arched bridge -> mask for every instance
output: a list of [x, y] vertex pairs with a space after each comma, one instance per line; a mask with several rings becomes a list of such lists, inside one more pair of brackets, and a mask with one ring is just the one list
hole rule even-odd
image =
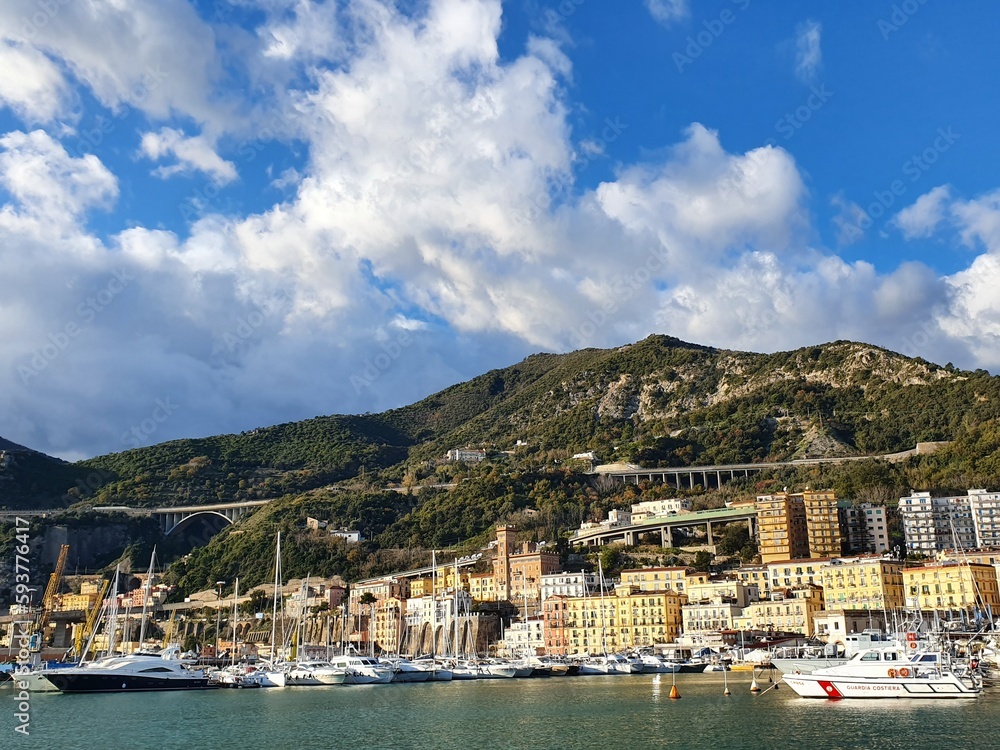
[[187, 506], [168, 508], [159, 508], [151, 510], [150, 514], [158, 519], [165, 537], [184, 528], [197, 518], [203, 516], [214, 516], [223, 518], [231, 525], [260, 506], [268, 504], [272, 500], [253, 500], [236, 502], [197, 506]]

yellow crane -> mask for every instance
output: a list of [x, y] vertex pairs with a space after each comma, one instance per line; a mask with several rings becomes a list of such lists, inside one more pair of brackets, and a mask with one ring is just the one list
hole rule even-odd
[[80, 661], [84, 661], [87, 655], [83, 652], [86, 642], [90, 639], [90, 635], [93, 633], [102, 610], [105, 598], [110, 585], [110, 580], [104, 579], [102, 582], [101, 587], [89, 613], [86, 621], [82, 628], [78, 629], [74, 642], [74, 650]]
[[33, 650], [39, 651], [43, 648], [44, 633], [48, 618], [54, 609], [55, 597], [58, 591], [65, 567], [69, 550], [69, 544], [62, 544], [55, 569], [51, 574], [42, 599], [37, 622], [37, 639], [32, 639]]

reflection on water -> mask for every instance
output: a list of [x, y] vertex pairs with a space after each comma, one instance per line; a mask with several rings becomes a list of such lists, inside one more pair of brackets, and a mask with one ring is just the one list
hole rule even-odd
[[[410, 748], [416, 749], [519, 748], [700, 748], [718, 750], [768, 750], [772, 748], [925, 750], [956, 746], [986, 748], [1000, 716], [1000, 691], [969, 700], [923, 701], [909, 699], [832, 701], [798, 698], [790, 689], [759, 678], [763, 693], [751, 695], [749, 673], [649, 675], [504, 680], [423, 684], [135, 695], [34, 695], [30, 739], [14, 736], [10, 711], [0, 721], [0, 748], [36, 747], [48, 750], [119, 747], [131, 750], [286, 748]], [[682, 700], [669, 700], [670, 688], [675, 682]]]

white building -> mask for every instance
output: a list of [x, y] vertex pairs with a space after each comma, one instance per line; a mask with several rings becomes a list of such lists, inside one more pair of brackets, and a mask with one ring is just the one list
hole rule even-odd
[[989, 492], [984, 489], [971, 489], [967, 492], [975, 531], [977, 547], [993, 547], [1000, 546], [1000, 492]]
[[350, 543], [359, 543], [361, 539], [361, 535], [360, 531], [349, 530], [344, 528], [338, 529], [330, 529], [329, 534], [332, 536], [341, 538]]
[[552, 596], [583, 597], [598, 590], [598, 578], [596, 573], [579, 572], [575, 573], [559, 573], [545, 574], [541, 575], [541, 596], [542, 602]]
[[651, 517], [668, 515], [692, 511], [693, 506], [692, 501], [684, 498], [667, 499], [647, 501], [642, 501], [631, 506], [632, 517], [636, 521]]
[[969, 496], [943, 497], [931, 497], [930, 492], [911, 492], [911, 496], [899, 499], [899, 507], [907, 551], [929, 554], [955, 547], [969, 549], [977, 546], [976, 529]]
[[847, 546], [849, 551], [879, 554], [889, 550], [889, 541], [885, 507], [865, 503], [858, 505], [851, 505], [843, 509], [844, 523], [847, 530]]
[[504, 640], [497, 644], [498, 655], [514, 658], [520, 658], [542, 654], [544, 649], [543, 626], [544, 621], [542, 617], [532, 617], [527, 620], [514, 622], [504, 631]]
[[486, 460], [486, 451], [482, 449], [463, 448], [465, 449], [453, 449], [448, 451], [447, 456], [448, 460], [453, 461], [458, 461], [470, 463], [480, 462]]
[[430, 596], [412, 597], [406, 600], [406, 612], [405, 623], [407, 627], [417, 628], [425, 624], [436, 623], [440, 627], [454, 623], [457, 602], [457, 613], [464, 616], [471, 610], [472, 598], [468, 592], [460, 589], [456, 594], [452, 590], [439, 593], [436, 597], [437, 602], [436, 613], [434, 607], [434, 599]]

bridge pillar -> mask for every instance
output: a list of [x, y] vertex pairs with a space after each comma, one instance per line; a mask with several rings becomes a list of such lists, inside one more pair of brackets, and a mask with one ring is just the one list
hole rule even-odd
[[661, 527], [661, 546], [666, 547], [673, 547], [672, 531], [672, 527], [668, 525], [668, 526]]
[[722, 472], [717, 470], [716, 474], [717, 484], [717, 488], [721, 489], [722, 481], [721, 476]]
[[695, 484], [694, 483], [694, 472], [689, 472], [689, 487], [690, 489], [694, 489]]
[[635, 545], [635, 532], [629, 531], [624, 532], [624, 543], [629, 546]]
[[714, 544], [713, 537], [712, 529], [712, 525], [711, 521], [706, 522], [707, 542], [710, 545]]

